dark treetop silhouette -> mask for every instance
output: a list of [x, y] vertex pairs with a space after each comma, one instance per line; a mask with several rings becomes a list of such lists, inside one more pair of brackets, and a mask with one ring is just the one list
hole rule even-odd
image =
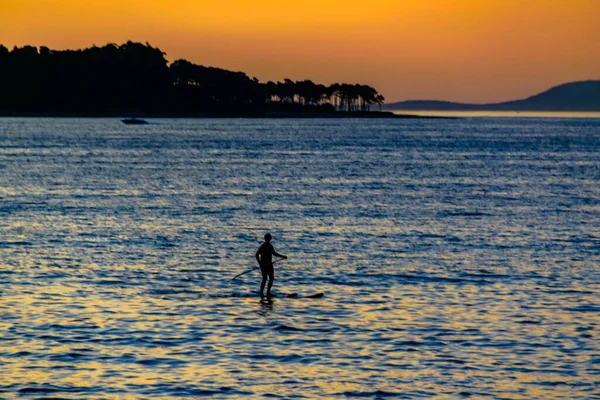
[[369, 113], [372, 105], [381, 105], [385, 99], [373, 88], [367, 85], [338, 83], [326, 86], [307, 80], [295, 82], [289, 79], [279, 82], [262, 83], [244, 73], [197, 65], [182, 59], [169, 65], [164, 52], [147, 44], [130, 42], [120, 45], [111, 44], [79, 50], [58, 51], [43, 47], [38, 48], [31, 46], [15, 47], [10, 51], [0, 44], [0, 115], [157, 115], [221, 116], [316, 115], [392, 116], [388, 113]]

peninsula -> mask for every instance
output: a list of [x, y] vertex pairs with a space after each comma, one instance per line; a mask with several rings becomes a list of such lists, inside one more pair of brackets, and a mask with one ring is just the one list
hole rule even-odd
[[202, 117], [378, 117], [391, 118], [396, 117], [393, 113], [380, 111], [385, 98], [371, 86], [353, 83], [337, 83], [327, 86], [307, 80], [297, 81], [286, 79], [280, 82], [262, 82], [243, 73], [199, 65], [181, 59], [169, 64], [163, 51], [150, 45], [130, 42], [121, 45], [111, 44], [79, 50], [52, 50], [46, 47], [23, 46], [10, 49], [0, 45], [0, 84], [3, 94], [0, 98], [0, 116], [59, 116]]

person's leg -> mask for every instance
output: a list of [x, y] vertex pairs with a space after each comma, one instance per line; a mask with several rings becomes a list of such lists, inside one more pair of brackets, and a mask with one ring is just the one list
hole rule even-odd
[[270, 277], [267, 289], [267, 297], [270, 297], [271, 295], [271, 288], [273, 284], [274, 278], [274, 269], [272, 266], [269, 272]]
[[[264, 289], [268, 276], [267, 271], [264, 270], [264, 268], [261, 268], [262, 278], [262, 280], [260, 288], [260, 296], [263, 297], [264, 297]], [[270, 289], [270, 285], [269, 287], [268, 291]]]

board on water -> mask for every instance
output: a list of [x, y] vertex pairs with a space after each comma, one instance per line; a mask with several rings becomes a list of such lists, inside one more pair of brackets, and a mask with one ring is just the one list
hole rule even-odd
[[323, 292], [320, 292], [309, 295], [301, 295], [297, 293], [286, 294], [274, 295], [275, 296], [261, 298], [260, 302], [263, 303], [272, 303], [274, 300], [279, 299], [317, 299], [325, 297]]
[[322, 298], [324, 297], [324, 293], [323, 292], [319, 292], [311, 295], [300, 295], [297, 293], [292, 293], [285, 296], [287, 298], [296, 298], [300, 299], [302, 298], [311, 299]]

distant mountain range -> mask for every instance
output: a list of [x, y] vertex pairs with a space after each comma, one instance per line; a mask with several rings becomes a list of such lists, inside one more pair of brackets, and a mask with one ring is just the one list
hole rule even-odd
[[423, 100], [414, 100], [386, 104], [382, 107], [387, 110], [412, 110], [445, 111], [600, 111], [600, 80], [591, 80], [563, 84], [531, 97], [524, 99], [499, 103], [483, 104], [472, 104], [443, 101]]

